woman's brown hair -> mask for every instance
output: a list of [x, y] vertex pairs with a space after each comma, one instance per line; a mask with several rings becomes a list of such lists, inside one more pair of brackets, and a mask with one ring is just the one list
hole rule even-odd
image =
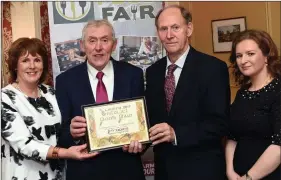
[[34, 38], [30, 38], [22, 37], [24, 38], [20, 38], [13, 42], [8, 52], [8, 67], [10, 75], [11, 81], [15, 82], [17, 78], [17, 69], [18, 61], [20, 57], [27, 54], [28, 53], [32, 55], [32, 56], [36, 56], [36, 54], [40, 55], [42, 57], [43, 65], [43, 71], [41, 76], [39, 80], [39, 83], [45, 82], [44, 81], [48, 73], [48, 53], [46, 48], [44, 44], [40, 39]]
[[265, 57], [267, 57], [267, 67], [270, 74], [274, 77], [280, 77], [281, 75], [281, 63], [276, 44], [274, 42], [268, 33], [264, 31], [254, 30], [247, 30], [241, 32], [236, 35], [232, 43], [232, 47], [231, 51], [230, 60], [231, 63], [233, 68], [234, 68], [233, 73], [235, 80], [238, 84], [243, 86], [247, 84], [250, 80], [249, 77], [243, 75], [240, 71], [236, 61], [236, 48], [239, 43], [245, 40], [251, 40], [255, 41]]

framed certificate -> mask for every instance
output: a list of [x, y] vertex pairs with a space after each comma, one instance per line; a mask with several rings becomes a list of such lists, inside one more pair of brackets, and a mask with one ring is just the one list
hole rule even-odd
[[104, 151], [110, 149], [120, 148], [124, 145], [129, 144], [133, 140], [137, 140], [142, 143], [150, 143], [149, 136], [149, 125], [147, 113], [146, 103], [144, 97], [137, 97], [139, 98], [134, 98], [98, 104], [86, 105], [82, 106], [82, 111], [85, 118], [87, 122], [87, 129], [86, 134], [89, 152]]

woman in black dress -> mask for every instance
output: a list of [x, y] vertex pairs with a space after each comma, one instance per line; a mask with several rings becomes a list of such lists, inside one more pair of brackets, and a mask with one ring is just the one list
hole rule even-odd
[[277, 48], [269, 34], [262, 31], [252, 30], [248, 30], [238, 34], [233, 41], [232, 50], [230, 60], [234, 68], [234, 76], [236, 81], [241, 87], [238, 91], [235, 100], [231, 106], [230, 129], [230, 133], [226, 145], [226, 151], [227, 173], [228, 179], [233, 180], [255, 180], [259, 179], [270, 180], [281, 180], [280, 157], [281, 147], [281, 107], [280, 103], [281, 97], [281, 63], [278, 54]]

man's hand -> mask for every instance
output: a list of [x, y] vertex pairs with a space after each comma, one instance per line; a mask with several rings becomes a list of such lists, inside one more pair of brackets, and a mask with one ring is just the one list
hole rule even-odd
[[144, 146], [140, 143], [137, 141], [131, 141], [130, 145], [124, 145], [122, 149], [123, 149], [124, 152], [135, 153], [135, 154], [138, 153], [142, 152], [145, 147], [146, 146]]
[[75, 116], [71, 121], [70, 128], [70, 132], [73, 138], [78, 138], [84, 136], [85, 136], [86, 130], [86, 119], [83, 117], [79, 116]]
[[155, 125], [149, 129], [150, 135], [150, 140], [153, 141], [152, 145], [156, 145], [160, 143], [167, 142], [171, 142], [175, 141], [175, 134], [174, 130], [169, 124], [165, 123], [160, 123]]

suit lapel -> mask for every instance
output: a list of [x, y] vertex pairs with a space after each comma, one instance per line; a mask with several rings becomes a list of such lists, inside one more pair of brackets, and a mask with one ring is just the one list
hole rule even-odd
[[190, 45], [190, 49], [188, 54], [186, 58], [186, 60], [181, 73], [180, 76], [175, 92], [173, 99], [173, 102], [171, 107], [170, 114], [169, 116], [173, 116], [178, 105], [179, 105], [182, 98], [186, 93], [186, 89], [190, 88], [191, 87], [193, 82], [192, 83], [193, 78], [191, 73], [193, 68], [195, 68], [195, 66], [193, 66], [193, 62], [195, 62], [195, 56], [194, 54], [196, 53], [195, 49], [193, 49]]
[[120, 68], [118, 63], [115, 60], [111, 59], [113, 65], [114, 75], [114, 81], [113, 96], [113, 100], [119, 100], [123, 98], [122, 95], [122, 88], [127, 86], [125, 85], [127, 84], [123, 84], [126, 82], [126, 76], [122, 75], [125, 74], [121, 72], [122, 70], [122, 68]]
[[81, 73], [80, 71], [82, 77], [79, 80], [81, 84], [81, 86], [80, 87], [78, 86], [75, 88], [81, 88], [81, 91], [79, 92], [82, 92], [83, 96], [87, 98], [85, 99], [88, 99], [89, 104], [91, 104], [95, 103], [95, 99], [93, 95], [93, 91], [90, 84], [90, 81], [87, 68], [87, 62], [85, 62], [82, 66], [81, 71]]
[[164, 88], [165, 84], [166, 71], [167, 65], [167, 58], [165, 58], [159, 65], [159, 67], [155, 73], [154, 76], [156, 76], [156, 81], [152, 82], [155, 84], [153, 87], [157, 87], [162, 88], [157, 91], [158, 92], [160, 93], [158, 97], [162, 97], [162, 99], [156, 99], [160, 101], [159, 104], [160, 104], [163, 106], [158, 108], [162, 108], [166, 111], [163, 112], [167, 113], [166, 115], [168, 115], [166, 108], [167, 110], [166, 101], [166, 97]]

